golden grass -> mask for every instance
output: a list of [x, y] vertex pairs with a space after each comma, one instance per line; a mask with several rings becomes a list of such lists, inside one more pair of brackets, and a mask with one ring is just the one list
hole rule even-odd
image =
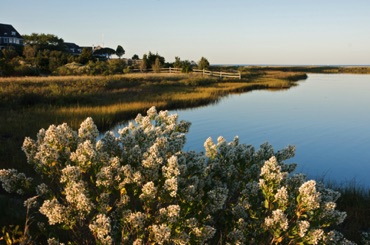
[[[88, 75], [76, 76], [75, 75], [69, 76], [60, 76], [28, 77], [0, 77], [0, 82], [30, 82], [37, 83], [48, 82], [69, 81], [74, 82], [72, 81], [91, 80], [99, 81], [104, 80], [111, 80], [109, 79], [115, 80], [124, 78], [127, 79], [134, 79], [151, 80], [161, 78], [185, 78], [189, 77], [189, 74], [179, 73], [165, 73], [167, 74], [162, 73], [158, 74], [154, 73], [128, 73], [130, 74], [117, 75], [105, 76], [99, 75], [101, 76], [92, 76]], [[198, 76], [196, 75], [190, 75], [191, 76]]]
[[256, 89], [283, 89], [295, 84], [287, 79], [295, 74], [286, 75], [279, 73], [264, 72], [253, 77], [246, 77], [241, 80], [221, 79], [189, 74], [131, 74], [108, 76], [80, 76], [44, 77], [0, 78], [0, 112], [2, 116], [0, 123], [0, 168], [15, 167], [25, 164], [25, 155], [19, 150], [26, 135], [34, 138], [40, 128], [46, 128], [52, 124], [59, 124], [65, 122], [76, 130], [86, 117], [92, 117], [97, 125], [100, 131], [106, 130], [125, 120], [134, 118], [137, 113], [144, 113], [150, 106], [155, 106], [159, 109], [171, 109], [201, 106], [218, 101], [222, 97], [231, 93], [240, 93]]
[[[293, 81], [304, 77], [304, 73], [264, 70], [247, 70], [242, 73], [243, 80], [221, 80], [185, 74], [132, 74], [109, 76], [81, 76], [0, 78], [0, 168], [15, 168], [31, 176], [33, 171], [30, 165], [26, 164], [26, 158], [21, 149], [22, 142], [27, 135], [33, 139], [40, 128], [46, 128], [51, 124], [59, 124], [66, 121], [72, 128], [77, 129], [82, 121], [89, 116], [93, 118], [101, 132], [112, 127], [123, 120], [134, 118], [137, 113], [143, 113], [153, 105], [160, 109], [172, 109], [186, 107], [193, 107], [213, 102], [230, 93], [239, 93], [256, 89], [264, 89], [275, 90], [286, 89], [296, 85]], [[350, 217], [341, 230], [352, 239], [358, 236], [358, 230], [368, 227], [368, 221], [370, 216], [368, 208], [370, 202], [368, 194], [358, 193], [353, 195], [348, 191], [343, 191], [343, 197], [337, 202], [340, 209], [348, 212]], [[5, 94], [16, 98], [32, 92], [36, 96], [43, 96], [47, 98], [39, 103], [27, 105], [23, 104], [14, 105], [4, 100]], [[370, 72], [370, 68], [366, 69], [347, 69], [346, 72], [353, 71], [360, 73]], [[353, 203], [354, 197], [366, 197], [366, 199]], [[366, 219], [366, 223], [362, 222], [357, 221]], [[54, 103], [59, 100], [63, 102]], [[69, 101], [70, 97], [74, 98]]]

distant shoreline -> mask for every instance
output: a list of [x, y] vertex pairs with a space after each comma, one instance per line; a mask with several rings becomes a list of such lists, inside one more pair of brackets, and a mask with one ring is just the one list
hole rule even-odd
[[331, 64], [322, 65], [324, 64], [320, 65], [306, 64], [302, 65], [292, 64], [214, 64], [211, 66], [216, 67], [232, 67], [230, 66], [237, 67], [370, 67], [370, 64], [364, 65], [343, 65], [345, 64], [337, 65], [329, 65]]

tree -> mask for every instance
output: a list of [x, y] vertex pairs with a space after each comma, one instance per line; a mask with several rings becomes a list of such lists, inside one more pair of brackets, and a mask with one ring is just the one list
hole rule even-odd
[[210, 64], [206, 58], [202, 57], [198, 63], [198, 69], [204, 70], [202, 69], [208, 69], [210, 65]]
[[132, 60], [139, 60], [140, 59], [138, 55], [136, 54], [135, 53], [132, 57]]
[[181, 62], [180, 57], [177, 57], [176, 55], [175, 60], [174, 65], [173, 63], [174, 68], [181, 68], [182, 66]]
[[78, 62], [82, 64], [86, 64], [91, 60], [93, 60], [92, 50], [89, 48], [83, 48], [81, 53], [78, 59]]
[[121, 60], [121, 58], [125, 53], [125, 51], [121, 45], [118, 45], [115, 52], [116, 52], [116, 54]]
[[53, 50], [65, 51], [64, 43], [63, 39], [58, 37], [58, 36], [51, 34], [41, 34], [33, 33], [30, 35], [23, 35], [24, 41], [24, 45], [31, 45], [35, 47], [36, 47], [36, 54], [38, 50], [42, 50], [46, 49]]
[[101, 56], [107, 59], [109, 59], [111, 55], [115, 54], [117, 52], [114, 49], [107, 47], [103, 48], [101, 48], [94, 50], [93, 54], [96, 55]]
[[185, 73], [190, 73], [188, 72], [192, 71], [192, 65], [190, 61], [188, 60], [184, 60], [186, 61], [182, 61], [181, 64], [182, 72]]
[[148, 66], [148, 59], [146, 54], [144, 54], [142, 60], [142, 61], [140, 65], [140, 70], [141, 72], [146, 71], [146, 70]]
[[60, 67], [68, 63], [68, 55], [66, 52], [58, 51], [54, 50], [53, 52], [52, 50], [48, 56], [49, 58], [49, 71], [52, 72], [56, 71], [58, 67]]
[[67, 63], [71, 56], [66, 50], [65, 48], [63, 39], [55, 35], [51, 34], [41, 34], [33, 33], [30, 35], [23, 35], [25, 45], [23, 49], [23, 55], [28, 62], [29, 62], [42, 72], [47, 73], [55, 72], [57, 68]]
[[5, 60], [9, 61], [14, 58], [20, 55], [18, 54], [13, 46], [9, 46], [7, 47], [3, 48], [5, 49], [0, 50], [1, 53], [2, 51], [3, 56], [5, 59]]
[[49, 50], [46, 50], [42, 51], [38, 51], [38, 52], [35, 58], [35, 64], [38, 70], [42, 73], [49, 73], [49, 58], [48, 54], [51, 52]]
[[160, 59], [157, 57], [153, 65], [152, 66], [153, 71], [156, 73], [160, 73], [161, 63], [160, 64]]
[[36, 49], [33, 45], [27, 44], [26, 46], [25, 44], [23, 51], [23, 55], [26, 59], [27, 60], [32, 61], [36, 55]]
[[155, 62], [157, 58], [158, 58], [161, 65], [162, 67], [165, 63], [165, 58], [159, 55], [158, 53], [154, 54], [149, 51], [149, 53], [147, 57], [148, 59], [148, 63], [150, 66], [154, 65]]

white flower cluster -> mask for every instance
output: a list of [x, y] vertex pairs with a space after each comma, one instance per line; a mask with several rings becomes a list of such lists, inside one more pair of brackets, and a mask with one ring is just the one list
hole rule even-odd
[[142, 194], [140, 196], [141, 199], [149, 199], [147, 200], [155, 199], [157, 193], [157, 189], [152, 181], [151, 181], [143, 185], [141, 192], [142, 190]]
[[1, 169], [0, 172], [0, 181], [2, 184], [2, 188], [9, 193], [16, 193], [20, 195], [23, 195], [27, 189], [31, 186], [32, 178], [26, 177], [27, 176], [23, 173], [19, 173], [16, 169]]
[[127, 218], [128, 223], [134, 228], [137, 229], [143, 229], [145, 224], [146, 216], [144, 213], [140, 212], [134, 212], [136, 213], [131, 213]]
[[[37, 196], [26, 201], [25, 205], [32, 208], [37, 201], [41, 202], [40, 213], [47, 217], [48, 223], [43, 229], [45, 234], [54, 234], [47, 243], [59, 245], [59, 240], [65, 239], [64, 243], [89, 244], [274, 244], [350, 244], [340, 233], [330, 230], [330, 226], [343, 222], [346, 214], [335, 209], [338, 193], [326, 188], [312, 180], [307, 181], [304, 175], [292, 174], [296, 165], [283, 162], [294, 155], [294, 146], [275, 152], [267, 142], [257, 150], [252, 146], [240, 143], [237, 137], [229, 143], [220, 136], [215, 144], [210, 137], [204, 142], [205, 152], [183, 152], [183, 148], [190, 123], [178, 120], [177, 115], [169, 115], [167, 111], [159, 112], [153, 107], [148, 110], [147, 116], [138, 115], [135, 120], [119, 131], [118, 137], [109, 131], [97, 142], [98, 131], [92, 119], [86, 118], [77, 133], [64, 124], [39, 131], [36, 141], [26, 137], [23, 147], [29, 163], [33, 165], [44, 181], [36, 187]], [[5, 190], [20, 193], [27, 189], [31, 180], [15, 170], [0, 170], [0, 180]], [[56, 237], [59, 229], [64, 231], [60, 237]]]
[[65, 223], [69, 222], [68, 217], [69, 219], [66, 208], [62, 205], [54, 198], [55, 199], [49, 200], [45, 200], [39, 211], [48, 218], [49, 224], [52, 225], [60, 223]]
[[154, 225], [151, 227], [151, 231], [153, 239], [154, 242], [158, 244], [163, 244], [169, 241], [170, 241], [171, 233], [171, 229], [165, 224], [161, 224], [159, 225]]
[[313, 179], [302, 184], [299, 188], [299, 198], [300, 196], [302, 206], [304, 206], [305, 210], [305, 211], [309, 211], [314, 210], [320, 207], [320, 194], [316, 189], [316, 183]]
[[161, 208], [159, 211], [160, 215], [166, 220], [170, 223], [174, 223], [178, 220], [180, 213], [180, 206], [178, 205], [170, 205], [166, 208]]
[[98, 214], [93, 222], [89, 226], [89, 228], [92, 232], [96, 238], [99, 243], [106, 245], [112, 244], [112, 239], [110, 235], [111, 230], [110, 219], [111, 218], [107, 217], [103, 214]]
[[60, 243], [59, 240], [53, 237], [54, 238], [49, 238], [47, 241], [48, 245], [64, 245], [64, 243]]
[[272, 217], [266, 217], [265, 219], [265, 223], [266, 227], [270, 228], [272, 227], [279, 230], [286, 231], [288, 228], [288, 220], [286, 215], [282, 210], [278, 209], [273, 211], [272, 212]]

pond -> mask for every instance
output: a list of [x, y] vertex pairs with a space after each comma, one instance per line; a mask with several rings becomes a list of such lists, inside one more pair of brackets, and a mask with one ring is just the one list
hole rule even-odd
[[223, 99], [219, 103], [194, 109], [176, 110], [170, 112], [179, 114], [180, 120], [186, 120], [192, 123], [184, 150], [204, 151], [203, 144], [208, 137], [212, 137], [216, 143], [218, 136], [223, 136], [227, 141], [231, 141], [237, 135], [241, 143], [253, 145], [257, 150], [262, 143], [269, 142], [276, 151], [289, 145], [296, 145], [296, 156], [286, 162], [294, 162], [298, 164], [297, 172], [305, 173], [309, 178], [324, 179], [338, 184], [353, 183], [370, 188], [370, 75], [357, 75], [337, 74], [333, 75], [319, 74], [308, 74], [308, 79], [297, 83], [299, 85], [287, 90], [277, 91], [258, 90], [237, 95], [231, 95]]

